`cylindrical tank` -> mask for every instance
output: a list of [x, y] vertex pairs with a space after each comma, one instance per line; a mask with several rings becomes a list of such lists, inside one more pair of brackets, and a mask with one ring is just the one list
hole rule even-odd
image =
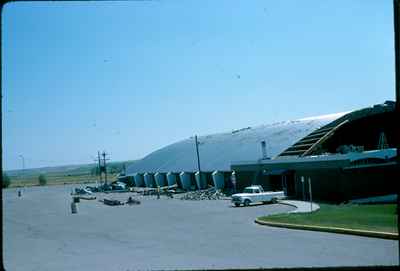
[[134, 176], [134, 180], [136, 188], [137, 187], [144, 187], [145, 185], [144, 181], [143, 174], [139, 173], [135, 173]]
[[154, 174], [150, 173], [145, 172], [147, 173], [144, 174], [144, 178], [145, 186], [149, 188], [155, 188], [156, 186], [156, 184], [154, 178]]
[[214, 171], [212, 174], [212, 176], [215, 188], [218, 189], [223, 189], [225, 185], [224, 186], [225, 182], [224, 177], [224, 173], [220, 171]]
[[195, 175], [196, 184], [198, 189], [206, 189], [207, 187], [207, 183], [206, 174], [203, 172], [199, 173], [201, 172], [196, 172]]
[[130, 175], [128, 176], [127, 177], [127, 182], [128, 186], [135, 187], [136, 187], [136, 182], [135, 184], [134, 176]]
[[156, 172], [154, 176], [156, 184], [156, 185], [162, 187], [167, 186], [166, 174], [165, 173], [161, 173], [157, 172], [157, 174]]
[[166, 176], [167, 176], [168, 187], [169, 186], [176, 185], [177, 183], [177, 175], [175, 173], [169, 172], [168, 172]]
[[190, 190], [191, 188], [191, 174], [193, 173], [186, 172], [182, 172], [179, 174], [182, 185], [182, 188], [185, 190]]

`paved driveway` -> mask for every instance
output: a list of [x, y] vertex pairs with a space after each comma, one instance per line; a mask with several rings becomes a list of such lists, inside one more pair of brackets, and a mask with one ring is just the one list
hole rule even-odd
[[[22, 198], [17, 198], [17, 190], [11, 189], [3, 190], [3, 216], [4, 228], [3, 235], [5, 270], [114, 270], [204, 268], [227, 268], [321, 266], [354, 265], [389, 265], [398, 264], [398, 250], [396, 241], [345, 235], [267, 227], [258, 225], [253, 222], [255, 217], [268, 214], [291, 211], [292, 207], [278, 204], [236, 208], [232, 207], [228, 201], [183, 201], [176, 199], [141, 198], [143, 204], [136, 206], [106, 206], [97, 201], [82, 201], [78, 205], [78, 214], [74, 215], [70, 213], [70, 196], [71, 186], [56, 186], [52, 187], [35, 187], [25, 191]], [[121, 194], [115, 197], [127, 198], [128, 194]]]

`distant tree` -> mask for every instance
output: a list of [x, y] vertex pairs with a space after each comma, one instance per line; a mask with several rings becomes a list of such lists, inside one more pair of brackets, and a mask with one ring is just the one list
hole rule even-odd
[[2, 186], [2, 188], [7, 188], [11, 183], [10, 177], [5, 173], [3, 173]]
[[45, 175], [44, 174], [40, 174], [38, 178], [39, 182], [39, 185], [43, 186], [47, 184], [47, 179]]

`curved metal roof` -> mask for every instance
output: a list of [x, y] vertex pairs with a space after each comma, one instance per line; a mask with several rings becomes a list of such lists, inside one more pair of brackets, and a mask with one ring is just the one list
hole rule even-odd
[[[229, 171], [230, 167], [232, 161], [257, 160], [262, 157], [260, 142], [265, 140], [267, 144], [267, 153], [269, 157], [274, 157], [306, 135], [319, 128], [343, 116], [345, 113], [334, 114], [291, 121], [287, 121], [250, 128], [250, 127], [225, 133], [207, 135], [198, 137], [199, 145], [199, 151], [202, 171], [212, 171], [216, 170]], [[151, 153], [142, 159], [135, 162], [127, 167], [127, 175], [133, 175], [134, 173], [155, 172], [175, 172], [188, 171], [192, 172], [197, 171], [197, 161], [194, 137], [189, 138], [167, 146]]]

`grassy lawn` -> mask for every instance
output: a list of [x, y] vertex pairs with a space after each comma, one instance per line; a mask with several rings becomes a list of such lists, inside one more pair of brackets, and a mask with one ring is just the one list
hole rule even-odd
[[383, 232], [397, 233], [397, 223], [396, 204], [366, 205], [354, 205], [350, 204], [344, 205], [338, 205], [320, 204], [320, 210], [312, 213], [296, 214], [282, 214], [260, 217], [259, 219], [264, 221], [277, 222], [306, 225], [320, 226], [339, 227], [362, 230], [380, 231]]

